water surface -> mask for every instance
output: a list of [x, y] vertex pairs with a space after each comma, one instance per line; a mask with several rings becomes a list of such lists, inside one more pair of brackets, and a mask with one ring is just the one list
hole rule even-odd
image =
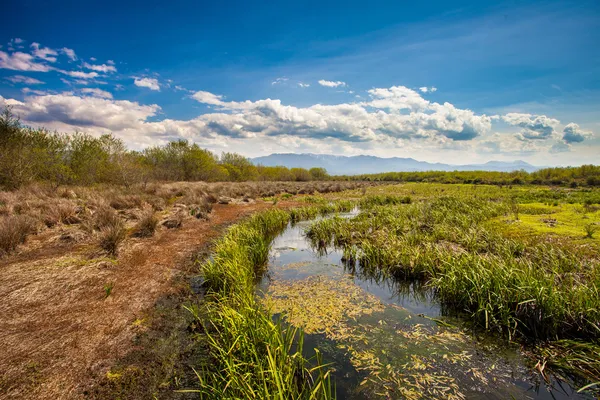
[[[276, 315], [284, 314], [287, 322], [305, 328], [305, 352], [317, 347], [324, 352], [325, 362], [332, 362], [339, 399], [400, 398], [414, 399], [427, 398], [470, 399], [592, 399], [592, 396], [579, 394], [566, 382], [552, 377], [547, 383], [522, 354], [519, 347], [471, 330], [459, 318], [447, 316], [431, 292], [417, 282], [396, 281], [366, 275], [358, 265], [343, 263], [341, 252], [334, 250], [323, 252], [312, 249], [303, 231], [312, 222], [308, 221], [289, 226], [272, 243], [268, 272], [257, 287], [264, 301]], [[356, 215], [356, 211], [345, 215], [349, 217]]]

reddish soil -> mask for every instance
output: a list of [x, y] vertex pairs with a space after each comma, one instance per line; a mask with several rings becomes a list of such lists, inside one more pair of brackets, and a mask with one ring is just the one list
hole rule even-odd
[[[112, 365], [131, 350], [136, 321], [161, 297], [173, 290], [173, 279], [181, 269], [189, 265], [194, 252], [216, 238], [225, 226], [255, 211], [273, 206], [260, 202], [252, 204], [215, 205], [209, 221], [187, 219], [181, 228], [168, 230], [163, 228], [153, 237], [145, 239], [128, 238], [116, 261], [100, 257], [92, 244], [59, 244], [49, 233], [32, 238], [26, 247], [17, 254], [0, 261], [0, 399], [76, 399], [84, 397], [84, 390], [105, 375]], [[106, 298], [105, 285], [114, 284], [111, 294]]]

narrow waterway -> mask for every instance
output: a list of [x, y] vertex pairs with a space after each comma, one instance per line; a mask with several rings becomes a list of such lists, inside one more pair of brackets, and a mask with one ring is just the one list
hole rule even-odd
[[[268, 272], [257, 288], [263, 301], [277, 317], [285, 315], [285, 322], [305, 329], [304, 350], [309, 356], [315, 347], [322, 349], [325, 363], [332, 363], [334, 381], [339, 399], [403, 398], [410, 399], [433, 398], [462, 399], [592, 399], [593, 397], [577, 393], [568, 383], [555, 379], [547, 384], [522, 354], [519, 348], [470, 330], [459, 318], [448, 316], [436, 301], [433, 293], [415, 282], [401, 282], [365, 274], [358, 265], [349, 265], [342, 261], [342, 254], [334, 249], [325, 253], [313, 250], [304, 236], [304, 230], [312, 221], [290, 225], [272, 243]], [[348, 213], [346, 217], [352, 217], [356, 213]]]

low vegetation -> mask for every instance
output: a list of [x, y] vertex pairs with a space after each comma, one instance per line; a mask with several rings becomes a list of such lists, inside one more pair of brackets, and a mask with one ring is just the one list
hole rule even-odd
[[335, 179], [359, 180], [391, 182], [412, 182], [458, 184], [480, 184], [509, 186], [510, 185], [542, 185], [565, 186], [573, 188], [582, 187], [595, 187], [600, 186], [600, 166], [592, 165], [585, 165], [578, 167], [567, 167], [545, 168], [529, 173], [523, 170], [510, 172], [480, 171], [435, 171], [413, 172], [393, 172], [347, 176], [339, 176]]
[[263, 199], [285, 199], [298, 194], [328, 193], [374, 185], [370, 183], [319, 181], [304, 182], [220, 182], [214, 183], [198, 182], [153, 183], [128, 187], [109, 185], [97, 185], [93, 187], [75, 186], [54, 187], [48, 184], [34, 183], [13, 191], [0, 191], [0, 256], [13, 252], [24, 243], [29, 235], [55, 231], [60, 232], [65, 241], [74, 240], [78, 241], [96, 238], [100, 248], [110, 254], [115, 254], [120, 243], [129, 235], [139, 237], [150, 237], [159, 229], [171, 229], [180, 227], [187, 218], [208, 219], [214, 205], [234, 203], [247, 204]]

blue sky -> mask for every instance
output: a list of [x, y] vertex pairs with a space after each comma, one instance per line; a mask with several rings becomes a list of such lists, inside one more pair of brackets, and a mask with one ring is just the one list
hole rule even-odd
[[214, 151], [236, 151], [251, 157], [276, 152], [304, 152], [412, 157], [421, 160], [456, 163], [522, 159], [540, 165], [572, 165], [597, 162], [600, 148], [600, 8], [598, 1], [550, 2], [483, 2], [479, 1], [381, 2], [181, 2], [46, 2], [27, 0], [9, 3], [3, 10], [6, 15], [0, 30], [0, 104], [10, 104], [26, 124], [69, 132], [76, 130], [99, 134], [111, 132], [136, 149], [180, 138], [188, 139]]

